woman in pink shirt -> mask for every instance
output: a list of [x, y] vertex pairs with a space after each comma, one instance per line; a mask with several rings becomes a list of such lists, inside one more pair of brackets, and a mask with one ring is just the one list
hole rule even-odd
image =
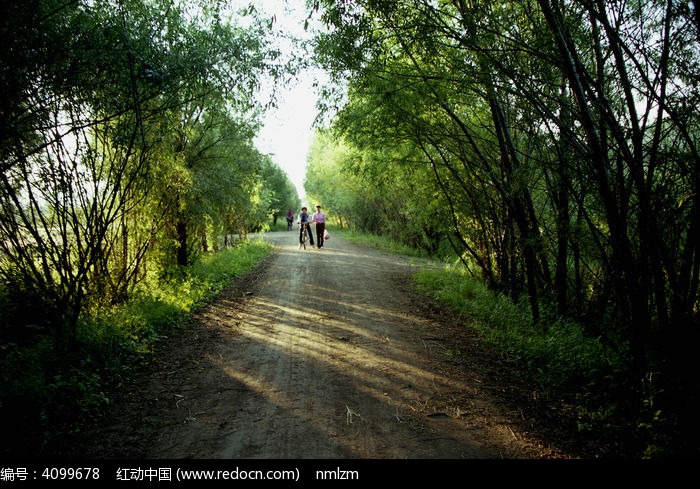
[[322, 249], [324, 242], [325, 220], [325, 214], [321, 210], [321, 206], [317, 204], [316, 208], [316, 212], [312, 216], [312, 220], [315, 224], [316, 228], [317, 241], [318, 249]]

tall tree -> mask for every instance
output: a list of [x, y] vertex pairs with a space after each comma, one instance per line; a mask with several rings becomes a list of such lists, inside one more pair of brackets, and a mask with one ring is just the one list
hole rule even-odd
[[[254, 23], [247, 31], [230, 25], [213, 6], [185, 13], [185, 3], [127, 1], [94, 3], [38, 0], [24, 3], [3, 3], [1, 35], [6, 36], [8, 49], [3, 51], [1, 81], [7, 94], [0, 117], [2, 168], [0, 185], [0, 270], [6, 286], [3, 292], [14, 296], [17, 311], [4, 315], [4, 328], [15, 328], [21, 336], [24, 324], [35, 324], [52, 335], [64, 347], [70, 347], [86, 299], [97, 298], [109, 288], [111, 297], [118, 301], [136, 278], [147, 249], [172, 210], [169, 202], [151, 193], [157, 182], [175, 182], [180, 138], [194, 127], [187, 125], [189, 116], [205, 114], [204, 104], [212, 103], [235, 114], [253, 114], [253, 95], [259, 74], [270, 66], [264, 46], [264, 25]], [[153, 219], [150, 223], [133, 219], [135, 212]]]
[[[671, 2], [581, 1], [476, 2], [415, 0], [398, 2], [315, 2], [330, 29], [317, 38], [318, 59], [339, 77], [349, 77], [348, 103], [340, 114], [340, 126], [362, 146], [396, 145], [397, 134], [423, 151], [425, 163], [434, 167], [435, 184], [451, 207], [454, 240], [489, 277], [516, 296], [523, 287], [529, 297], [534, 320], [552, 299], [560, 313], [590, 318], [591, 330], [629, 352], [631, 383], [641, 398], [651, 371], [663, 386], [666, 420], [683, 417], [682, 427], [693, 421], [689, 411], [677, 409], [687, 397], [696, 405], [700, 399], [687, 346], [695, 343], [698, 335], [697, 142], [698, 130], [697, 101], [698, 56], [696, 30], [685, 4]], [[384, 129], [366, 121], [383, 120]]]

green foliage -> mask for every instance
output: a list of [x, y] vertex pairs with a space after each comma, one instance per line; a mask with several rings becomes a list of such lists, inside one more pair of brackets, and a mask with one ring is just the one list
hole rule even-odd
[[271, 252], [273, 246], [260, 238], [240, 244], [240, 246], [204, 256], [192, 266], [191, 273], [192, 278], [201, 283], [201, 288], [208, 292], [201, 297], [204, 302], [210, 300], [212, 295], [216, 295], [235, 278], [244, 275], [254, 267], [257, 263]]
[[[414, 275], [417, 290], [450, 308], [457, 316], [465, 318], [465, 327], [477, 332], [483, 342], [498, 351], [526, 377], [541, 388], [540, 396], [554, 396], [578, 391], [582, 385], [594, 388], [603, 382], [611, 382], [611, 377], [621, 378], [625, 363], [624, 357], [604, 345], [599, 338], [588, 337], [583, 326], [572, 321], [552, 315], [537, 324], [533, 323], [527, 301], [514, 302], [511, 298], [488, 287], [484, 280], [471, 275], [462, 266], [448, 265], [439, 266], [433, 261], [424, 261], [425, 266]], [[358, 243], [409, 256], [427, 257], [414, 249], [398, 245], [385, 238], [367, 233], [336, 230], [346, 238]]]
[[211, 300], [236, 278], [246, 274], [257, 263], [271, 251], [271, 245], [261, 240], [254, 240], [235, 247], [222, 249], [218, 252], [203, 255], [190, 267], [185, 271], [180, 270], [166, 278], [154, 279], [142, 285], [139, 292], [130, 302], [99, 311], [82, 322], [79, 331], [83, 341], [93, 344], [97, 349], [106, 348], [112, 352], [125, 350], [134, 353], [149, 353], [157, 341], [167, 336], [169, 332], [185, 325], [188, 316], [198, 308]]
[[512, 364], [521, 375], [533, 384], [539, 386], [537, 396], [544, 398], [563, 398], [576, 403], [580, 411], [579, 427], [583, 430], [598, 428], [619, 421], [619, 417], [629, 409], [620, 393], [633, 387], [624, 385], [626, 364], [625, 357], [608, 347], [597, 338], [588, 336], [583, 326], [562, 318], [552, 317], [533, 323], [527, 302], [519, 303], [488, 288], [483, 280], [467, 275], [462, 268], [446, 266], [440, 269], [425, 268], [414, 276], [418, 290], [444, 304], [466, 320], [465, 327], [477, 332], [483, 342], [502, 354], [504, 359]]
[[41, 403], [45, 401], [44, 397], [46, 390], [46, 381], [44, 368], [45, 362], [53, 360], [53, 346], [48, 338], [41, 338], [38, 342], [30, 346], [11, 343], [2, 345], [0, 352], [0, 399], [7, 401], [8, 397], [28, 399]]
[[[330, 90], [344, 101], [330, 127], [346, 155], [332, 162], [326, 192], [343, 196], [345, 207], [334, 209], [356, 229], [380, 234], [437, 252], [447, 243], [494, 288], [512, 297], [525, 297], [532, 319], [548, 337], [525, 330], [521, 343], [528, 346], [508, 355], [537, 367], [545, 349], [561, 350], [547, 359], [563, 368], [560, 380], [551, 372], [553, 384], [566, 384], [579, 366], [584, 373], [596, 370], [585, 359], [600, 359], [601, 372], [580, 380], [585, 390], [591, 377], [617, 388], [630, 404], [637, 403], [637, 415], [655, 418], [654, 412], [675, 413], [678, 433], [693, 431], [700, 398], [696, 365], [688, 348], [699, 340], [700, 242], [697, 238], [698, 178], [698, 114], [699, 86], [686, 81], [698, 78], [697, 21], [691, 10], [668, 2], [486, 2], [392, 2], [319, 0], [320, 16], [328, 28], [316, 38], [316, 59], [332, 73]], [[657, 410], [648, 410], [640, 378], [657, 369], [662, 386], [652, 392]], [[626, 370], [627, 381], [610, 381], [606, 357], [611, 344], [617, 349], [616, 368]], [[568, 322], [582, 321], [586, 332], [607, 348], [600, 352]], [[409, 209], [417, 226], [401, 222], [402, 210]], [[499, 328], [504, 341], [516, 334], [502, 324]], [[583, 364], [566, 364], [569, 351]]]
[[37, 0], [0, 8], [0, 34], [13, 48], [0, 54], [0, 62], [13, 77], [0, 77], [0, 88], [8, 95], [0, 112], [2, 171], [0, 190], [0, 276], [9, 289], [22, 292], [21, 303], [35, 304], [47, 321], [13, 317], [13, 334], [21, 336], [21, 328], [40, 327], [70, 348], [77, 339], [76, 327], [85, 307], [93, 309], [121, 302], [136, 293], [141, 279], [171, 264], [187, 265], [208, 248], [207, 240], [260, 228], [268, 217], [275, 190], [266, 186], [265, 160], [252, 146], [261, 109], [254, 96], [262, 74], [279, 75], [284, 69], [268, 46], [265, 28], [250, 15], [244, 28], [224, 18], [225, 4], [212, 4], [195, 15], [186, 2], [68, 2]]
[[[7, 416], [16, 416], [12, 430], [18, 433], [41, 433], [39, 439], [27, 439], [26, 456], [37, 456], [37, 449], [50, 451], [58, 445], [64, 450], [69, 436], [78, 436], [81, 426], [114, 402], [106, 393], [115, 391], [136, 363], [148, 356], [158, 342], [166, 341], [169, 336], [186, 325], [191, 314], [214, 298], [235, 279], [244, 275], [272, 251], [273, 246], [262, 240], [253, 240], [203, 256], [190, 267], [159, 281], [153, 278], [142, 286], [130, 301], [85, 312], [78, 325], [78, 349], [60, 353], [50, 337], [40, 337], [33, 344], [21, 345], [7, 342], [0, 347], [0, 401]], [[24, 447], [14, 445], [0, 447], [2, 455], [11, 448], [15, 457]], [[12, 440], [9, 431], [5, 439]]]
[[333, 233], [338, 233], [347, 239], [363, 245], [388, 251], [399, 254], [421, 258], [427, 258], [428, 254], [421, 250], [398, 243], [384, 236], [380, 236], [370, 233], [353, 230], [344, 230], [336, 229]]
[[[331, 220], [340, 227], [384, 236], [391, 242], [404, 244], [406, 248], [413, 248], [435, 257], [444, 258], [454, 254], [439, 223], [448, 219], [431, 183], [431, 176], [413, 147], [402, 143], [388, 149], [384, 144], [373, 148], [372, 142], [377, 143], [378, 139], [371, 139], [364, 149], [356, 137], [354, 145], [348, 144], [339, 133], [329, 130], [318, 130], [315, 136], [310, 153], [305, 184], [306, 193], [314, 199], [324, 203]], [[345, 117], [354, 119], [348, 123], [347, 133], [354, 134], [359, 130], [369, 131], [364, 115], [366, 106], [356, 102], [353, 110], [346, 110]], [[382, 126], [389, 123], [385, 120], [380, 122]]]

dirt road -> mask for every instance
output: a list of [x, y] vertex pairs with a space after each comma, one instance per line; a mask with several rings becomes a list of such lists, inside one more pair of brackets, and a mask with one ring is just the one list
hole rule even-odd
[[322, 250], [299, 250], [295, 231], [265, 234], [278, 248], [261, 269], [205, 309], [182, 337], [171, 339], [123, 404], [123, 410], [115, 424], [101, 434], [101, 446], [93, 457], [177, 459], [256, 459], [540, 458], [551, 450], [523, 430], [523, 414], [500, 396], [504, 389], [490, 384], [487, 368], [479, 364], [478, 347], [459, 324], [434, 314], [411, 289], [410, 276], [419, 266], [410, 259], [363, 247], [333, 236]]

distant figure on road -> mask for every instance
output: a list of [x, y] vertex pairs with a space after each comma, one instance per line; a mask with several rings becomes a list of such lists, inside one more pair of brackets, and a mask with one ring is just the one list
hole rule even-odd
[[293, 213], [291, 209], [288, 209], [287, 214], [286, 212], [287, 227], [287, 231], [292, 230], [293, 220], [294, 218]]
[[323, 248], [324, 241], [325, 223], [325, 214], [321, 210], [321, 205], [316, 205], [316, 211], [312, 217], [312, 221], [315, 223], [318, 248], [319, 249]]

